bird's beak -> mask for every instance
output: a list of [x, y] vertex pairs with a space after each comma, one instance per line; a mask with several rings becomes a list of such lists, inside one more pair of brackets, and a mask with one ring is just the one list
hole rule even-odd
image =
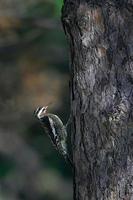
[[36, 118], [36, 110], [35, 111], [34, 109], [33, 114]]

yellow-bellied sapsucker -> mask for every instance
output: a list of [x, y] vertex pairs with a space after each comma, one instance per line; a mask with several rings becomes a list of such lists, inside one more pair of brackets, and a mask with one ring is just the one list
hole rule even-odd
[[60, 118], [56, 115], [55, 114], [47, 113], [47, 110], [48, 106], [43, 106], [45, 107], [40, 107], [36, 109], [35, 114], [35, 115], [39, 120], [46, 133], [47, 133], [50, 138], [52, 142], [56, 148], [63, 156], [66, 162], [70, 162], [71, 166], [72, 164], [72, 162], [70, 158], [69, 157], [67, 150], [67, 133], [66, 128], [63, 124], [63, 123]]

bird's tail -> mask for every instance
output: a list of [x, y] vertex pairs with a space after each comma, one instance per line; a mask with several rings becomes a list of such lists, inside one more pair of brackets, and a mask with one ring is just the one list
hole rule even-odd
[[66, 155], [65, 153], [64, 158], [66, 162], [66, 163], [70, 163], [71, 167], [73, 167], [73, 163], [71, 159], [67, 153]]

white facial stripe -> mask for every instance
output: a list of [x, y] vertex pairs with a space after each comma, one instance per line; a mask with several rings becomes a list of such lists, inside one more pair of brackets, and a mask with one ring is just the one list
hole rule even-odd
[[45, 107], [42, 107], [40, 111], [38, 112], [37, 116], [40, 120], [42, 112], [43, 111]]

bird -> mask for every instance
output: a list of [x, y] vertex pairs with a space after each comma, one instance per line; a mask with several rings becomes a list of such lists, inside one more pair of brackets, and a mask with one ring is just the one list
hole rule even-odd
[[66, 125], [65, 127], [62, 121], [57, 115], [50, 113], [47, 112], [48, 106], [42, 106], [37, 108], [34, 113], [37, 118], [40, 122], [44, 130], [49, 137], [52, 143], [58, 151], [64, 158], [67, 163], [69, 162], [71, 166], [73, 166], [72, 161], [69, 156], [68, 152], [67, 151], [67, 134]]

